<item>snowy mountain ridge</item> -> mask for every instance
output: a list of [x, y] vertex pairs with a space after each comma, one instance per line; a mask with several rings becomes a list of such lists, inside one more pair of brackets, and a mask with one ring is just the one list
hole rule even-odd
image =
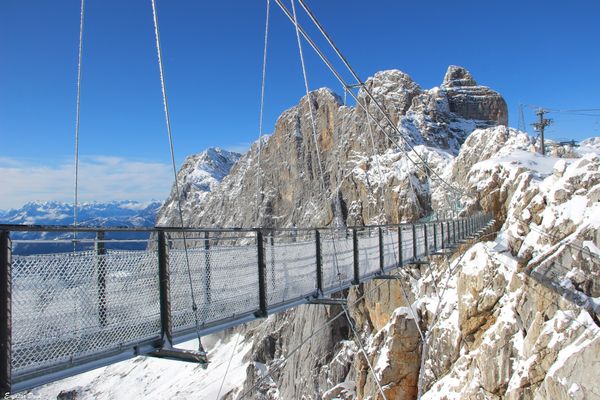
[[[32, 391], [32, 398], [49, 398], [57, 395], [107, 399], [131, 395], [141, 398], [215, 398], [214, 383], [223, 380], [222, 365], [234, 355], [221, 399], [233, 400], [252, 388], [249, 398], [265, 400], [328, 399], [384, 399], [373, 376], [377, 376], [388, 399], [543, 399], [597, 398], [592, 365], [600, 361], [600, 329], [595, 316], [536, 279], [536, 272], [592, 304], [600, 297], [597, 250], [599, 246], [600, 157], [595, 151], [596, 138], [577, 149], [565, 145], [547, 157], [536, 155], [532, 137], [505, 126], [506, 104], [499, 94], [477, 84], [465, 69], [450, 66], [441, 87], [423, 91], [408, 75], [396, 70], [375, 74], [366, 83], [414, 149], [397, 149], [361, 109], [342, 105], [339, 96], [324, 88], [313, 92], [279, 117], [274, 133], [264, 141], [259, 167], [256, 145], [236, 162], [222, 182], [209, 193], [196, 198], [192, 184], [183, 194], [185, 223], [203, 226], [300, 226], [414, 221], [430, 214], [444, 215], [450, 211], [446, 188], [407, 159], [419, 155], [438, 173], [465, 192], [460, 201], [462, 216], [478, 211], [491, 212], [498, 223], [480, 242], [461, 245], [451, 257], [433, 256], [428, 265], [412, 265], [397, 271], [400, 279], [365, 283], [347, 291], [348, 306], [358, 337], [344, 317], [326, 325], [342, 309], [317, 305], [301, 306], [204, 341], [214, 362], [204, 374], [182, 364], [159, 364], [154, 360], [142, 358], [120, 363]], [[327, 192], [322, 192], [307, 102], [313, 102]], [[173, 194], [161, 212], [164, 224], [178, 223]], [[194, 172], [193, 162], [180, 171], [182, 183]], [[362, 92], [362, 100], [379, 120], [383, 118]], [[302, 349], [284, 363], [280, 362], [302, 343]], [[367, 362], [358, 344], [364, 344]], [[397, 139], [392, 128], [385, 132]]]
[[[141, 202], [135, 201], [113, 201], [111, 202], [83, 202], [78, 205], [78, 224], [88, 226], [153, 226], [156, 215], [163, 203], [158, 201]], [[34, 201], [26, 203], [23, 207], [0, 211], [0, 223], [10, 224], [69, 225], [73, 224], [73, 203], [54, 201], [43, 202]]]
[[[222, 180], [227, 176], [234, 165], [240, 158], [241, 154], [229, 151], [217, 147], [215, 148], [209, 148], [200, 153], [189, 156], [186, 158], [177, 175], [181, 199], [181, 202], [187, 204], [200, 204], [208, 194], [217, 188]], [[167, 215], [172, 214], [177, 211], [176, 188], [174, 185], [164, 207], [160, 211], [157, 218], [157, 225], [170, 225], [177, 226], [181, 222], [167, 219]]]

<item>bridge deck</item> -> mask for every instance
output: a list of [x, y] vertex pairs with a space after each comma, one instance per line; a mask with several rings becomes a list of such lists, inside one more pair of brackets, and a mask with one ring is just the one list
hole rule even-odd
[[[1, 389], [6, 392], [15, 392], [132, 357], [152, 352], [166, 344], [175, 344], [195, 337], [196, 331], [191, 296], [192, 286], [196, 297], [201, 334], [205, 335], [256, 319], [337, 292], [448, 247], [477, 232], [489, 222], [489, 216], [477, 215], [470, 218], [437, 222], [342, 229], [254, 230], [185, 230], [192, 284], [190, 285], [185, 252], [182, 248], [182, 229], [152, 228], [144, 250], [118, 250], [110, 247], [118, 240], [105, 239], [105, 229], [96, 228], [98, 235], [92, 240], [79, 239], [77, 251], [48, 254], [17, 255], [20, 243], [30, 245], [37, 240], [10, 240], [10, 231], [17, 238], [16, 231], [63, 232], [68, 228], [33, 227], [0, 225], [4, 255], [0, 261], [0, 271], [6, 279], [2, 285], [0, 336], [2, 363], [0, 367]], [[85, 227], [81, 232], [95, 230]]]

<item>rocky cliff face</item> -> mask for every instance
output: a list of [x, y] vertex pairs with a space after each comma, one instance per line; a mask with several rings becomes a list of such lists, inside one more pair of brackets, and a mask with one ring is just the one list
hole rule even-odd
[[[181, 203], [186, 205], [182, 210], [184, 214], [184, 220], [189, 219], [196, 208], [200, 206], [207, 195], [218, 187], [220, 183], [229, 173], [232, 167], [242, 156], [238, 153], [232, 152], [219, 148], [210, 148], [200, 153], [188, 156], [185, 160], [177, 175], [180, 193]], [[179, 217], [177, 203], [177, 191], [174, 185], [170, 194], [164, 205], [160, 210], [156, 219], [156, 226], [179, 226], [181, 222]]]
[[[269, 226], [278, 227], [411, 221], [435, 211], [440, 215], [460, 204], [462, 214], [478, 210], [492, 212], [499, 223], [480, 243], [464, 245], [451, 257], [433, 257], [430, 264], [403, 269], [395, 281], [370, 282], [351, 289], [347, 295], [356, 334], [345, 317], [327, 323], [342, 310], [335, 306], [301, 306], [240, 329], [240, 350], [223, 394], [225, 399], [383, 399], [378, 383], [388, 399], [425, 399], [464, 398], [479, 399], [594, 398], [598, 395], [592, 368], [600, 360], [598, 320], [592, 309], [598, 302], [597, 282], [598, 228], [599, 159], [592, 140], [585, 155], [563, 152], [575, 158], [541, 157], [531, 152], [532, 141], [523, 133], [498, 125], [506, 120], [506, 105], [498, 94], [478, 85], [466, 70], [451, 66], [441, 87], [424, 91], [401, 71], [384, 71], [365, 82], [413, 149], [397, 149], [362, 109], [343, 106], [338, 95], [321, 88], [281, 115], [274, 132], [262, 145], [260, 169], [256, 145], [233, 166], [230, 172], [214, 190], [196, 203], [185, 202], [186, 223], [199, 226]], [[442, 186], [409, 161], [418, 154], [443, 177], [465, 191], [460, 199], [448, 199]], [[203, 384], [223, 378], [187, 373], [183, 397], [203, 397]], [[127, 368], [127, 376], [142, 376], [141, 381], [150, 379], [146, 360]], [[317, 120], [318, 158], [309, 122], [309, 100], [313, 104]], [[220, 353], [231, 348], [232, 340], [211, 350], [217, 371], [225, 360]], [[162, 213], [165, 225], [177, 218], [171, 200]], [[362, 92], [359, 97], [380, 122], [384, 118]], [[386, 133], [398, 141], [395, 131], [387, 126]], [[108, 368], [114, 377], [121, 371], [116, 366]], [[322, 191], [321, 168], [326, 188]]]
[[[410, 221], [430, 213], [429, 185], [434, 185], [419, 166], [413, 165], [408, 159], [417, 159], [416, 153], [441, 173], [470, 132], [477, 128], [505, 122], [497, 114], [506, 115], [506, 105], [500, 95], [470, 81], [455, 101], [453, 81], [449, 79], [447, 87], [422, 90], [408, 75], [396, 70], [379, 72], [364, 84], [403, 134], [401, 139], [362, 89], [358, 94], [359, 101], [373, 113], [374, 120], [360, 107], [344, 107], [339, 96], [327, 89], [320, 89], [301, 99], [298, 105], [282, 113], [277, 121], [274, 132], [262, 145], [259, 165], [257, 143], [239, 160], [220, 186], [202, 201], [188, 201], [184, 205], [187, 224], [195, 226], [248, 227], [252, 226], [281, 227], [327, 225], [332, 223], [345, 224]], [[477, 105], [477, 120], [465, 119], [459, 106], [454, 113], [450, 107], [463, 101]], [[161, 215], [161, 221], [172, 223], [176, 217], [172, 201], [167, 201]], [[314, 111], [317, 143], [315, 145], [310, 119], [309, 100]], [[447, 77], [461, 73], [470, 76], [466, 69], [450, 67]], [[392, 142], [405, 142], [413, 148], [396, 148]], [[179, 180], [184, 181], [186, 175], [182, 170]], [[184, 199], [190, 195], [184, 190]]]
[[[590, 372], [591, 365], [600, 359], [600, 348], [597, 307], [599, 221], [598, 216], [600, 182], [598, 171], [600, 159], [594, 151], [575, 159], [541, 157], [526, 151], [531, 143], [523, 133], [497, 129], [474, 132], [453, 164], [456, 179], [462, 174], [465, 187], [471, 188], [479, 206], [495, 213], [500, 221], [495, 241], [484, 241], [466, 250], [464, 257], [452, 263], [455, 273], [440, 271], [440, 276], [448, 276], [448, 293], [442, 307], [440, 322], [428, 328], [431, 333], [427, 340], [429, 356], [421, 372], [424, 398], [485, 398], [536, 399], [599, 398], [599, 394]], [[492, 138], [501, 139], [497, 150], [490, 150]], [[478, 160], [471, 157], [475, 153], [482, 154]]]

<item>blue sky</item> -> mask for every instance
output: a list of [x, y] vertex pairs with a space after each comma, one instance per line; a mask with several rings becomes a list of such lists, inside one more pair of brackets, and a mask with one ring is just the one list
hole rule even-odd
[[[396, 68], [408, 73], [425, 89], [439, 85], [449, 63], [467, 67], [478, 82], [501, 92], [508, 102], [512, 127], [517, 125], [519, 103], [539, 105], [555, 109], [600, 108], [600, 56], [598, 50], [600, 3], [593, 1], [433, 1], [427, 2], [310, 0], [309, 4], [363, 79], [382, 69]], [[166, 168], [169, 160], [152, 24], [151, 1], [87, 0], [84, 39], [80, 150], [83, 162], [84, 200], [165, 198], [171, 185]], [[0, 172], [0, 185], [7, 191], [0, 202], [0, 208], [13, 207], [26, 200], [70, 199], [74, 132], [79, 6], [78, 0], [25, 2], [18, 0], [5, 0], [0, 3]], [[241, 151], [257, 138], [265, 5], [264, 1], [201, 2], [189, 0], [157, 0], [177, 162], [211, 145]], [[304, 91], [293, 28], [273, 2], [267, 78], [265, 128], [269, 133], [281, 111], [297, 103]], [[600, 135], [600, 118], [557, 113], [547, 136], [578, 139]], [[307, 65], [311, 89], [326, 85], [341, 93], [339, 84], [306, 47]], [[129, 189], [122, 177], [139, 181], [135, 189]], [[533, 122], [533, 111], [526, 110], [527, 123]], [[106, 174], [103, 186], [98, 183], [98, 174]], [[55, 179], [44, 179], [44, 170]], [[163, 165], [161, 173], [151, 168]]]

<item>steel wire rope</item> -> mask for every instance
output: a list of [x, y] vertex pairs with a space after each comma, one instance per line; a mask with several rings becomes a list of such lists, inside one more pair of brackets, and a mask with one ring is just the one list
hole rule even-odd
[[[564, 298], [555, 291], [548, 288], [534, 278], [530, 277], [532, 279], [542, 286], [546, 288], [549, 292], [557, 295], [554, 300], [542, 294], [545, 299], [549, 300], [555, 304], [558, 310], [562, 310], [558, 302], [559, 298]], [[570, 317], [567, 313], [564, 313], [567, 318], [581, 327], [588, 330], [591, 330], [590, 326], [585, 325], [574, 318]], [[512, 266], [498, 259], [497, 256], [490, 253], [486, 250], [486, 254], [493, 257], [497, 262], [509, 268], [512, 268]], [[575, 304], [579, 309], [581, 311], [587, 311], [589, 315], [590, 311], [576, 304], [565, 299], [567, 301], [571, 304]], [[483, 245], [487, 250], [495, 252], [493, 248], [488, 248], [485, 244]], [[600, 330], [599, 330], [593, 334], [596, 335], [600, 335]]]
[[[269, 19], [270, 11], [270, 0], [266, 0], [266, 13], [264, 39], [263, 60], [262, 71], [259, 120], [259, 136], [257, 154], [258, 161], [257, 172], [257, 184], [256, 205], [257, 214], [256, 221], [256, 225], [259, 226], [260, 214], [260, 195], [263, 194], [261, 174], [261, 155], [263, 131], [264, 99], [266, 76], [266, 70], [268, 47]], [[222, 389], [230, 369], [231, 363], [236, 351], [239, 339], [239, 334], [238, 334], [227, 365], [225, 373], [222, 379], [216, 399], [217, 400], [219, 399]]]
[[181, 203], [181, 195], [178, 180], [174, 151], [174, 147], [170, 120], [168, 102], [162, 57], [162, 51], [160, 39], [158, 18], [155, 0], [151, 0], [157, 54], [163, 101], [163, 107], [165, 118], [171, 159], [172, 169], [174, 177], [177, 201], [177, 207], [180, 220], [187, 272], [195, 324], [199, 348], [200, 353], [206, 354], [201, 342], [200, 327], [198, 315], [198, 309], [196, 301], [188, 251], [188, 247], [185, 230], [183, 228], [185, 227]]
[[591, 257], [600, 260], [600, 256], [594, 253], [588, 248], [583, 247], [571, 242], [564, 242], [570, 235], [565, 236], [561, 239], [558, 235], [552, 234], [545, 231], [541, 228], [533, 226], [519, 218], [515, 217], [516, 220], [520, 222], [529, 226], [530, 230], [548, 237], [555, 240], [559, 241], [552, 246], [561, 245], [571, 247], [580, 251], [586, 253]]
[[[276, 366], [270, 369], [271, 371], [267, 370], [265, 375], [258, 380], [252, 387], [242, 394], [239, 400], [244, 398], [254, 391], [267, 377], [272, 376], [271, 373], [283, 368], [286, 362], [291, 358], [308, 342], [317, 334], [339, 318], [345, 315], [345, 311], [341, 311], [315, 329], [303, 340], [284, 357], [280, 360]], [[380, 283], [376, 284], [376, 286], [366, 291], [353, 302], [351, 306], [358, 304], [361, 301], [369, 294], [380, 288], [385, 282], [384, 280]]]
[[[299, 0], [302, 7], [324, 37], [355, 79], [362, 90], [369, 96], [390, 125], [409, 148], [414, 151], [413, 147], [410, 144], [403, 136], [391, 119], [384, 110], [380, 103], [376, 100], [371, 91], [366, 88], [363, 81], [359, 77], [346, 58], [335, 44], [330, 36], [307, 5], [304, 0]], [[455, 187], [448, 183], [434, 170], [429, 167], [424, 159], [415, 151], [417, 156], [430, 171], [434, 174], [444, 183], [454, 190], [458, 190]]]
[[[362, 108], [365, 112], [371, 116], [383, 133], [406, 157], [410, 162], [418, 168], [421, 168], [430, 180], [434, 180], [429, 173], [428, 168], [434, 172], [437, 178], [452, 191], [457, 199], [459, 194], [465, 194], [461, 192], [457, 192], [456, 188], [449, 184], [427, 164], [425, 160], [415, 150], [411, 148], [418, 158], [422, 160], [425, 167], [421, 166], [412, 159], [410, 155], [398, 142], [388, 135], [384, 128], [381, 125], [371, 114], [368, 108], [364, 107], [355, 94], [350, 90], [350, 95], [354, 98], [358, 106]], [[302, 27], [298, 23], [298, 27], [303, 36], [342, 85], [346, 87], [353, 87], [346, 83], [337, 70], [333, 67], [331, 63]], [[368, 89], [358, 80], [360, 84], [358, 85], [368, 93], [375, 103], [379, 106], [387, 120], [391, 125], [393, 129], [397, 132], [404, 142], [408, 144], [400, 132], [387, 115], [381, 108]], [[293, 17], [287, 9], [281, 2], [281, 0], [276, 0], [277, 3], [282, 10], [286, 15], [290, 21], [294, 22]]]
[[219, 400], [221, 392], [223, 387], [230, 368], [231, 363], [234, 355], [241, 335], [239, 333], [236, 337], [236, 340], [230, 357], [227, 365], [226, 370], [220, 385], [217, 395], [215, 399]]
[[270, 0], [266, 0], [266, 16], [264, 38], [263, 60], [262, 71], [261, 93], [260, 98], [259, 127], [258, 156], [257, 186], [256, 203], [257, 215], [256, 222], [258, 227], [260, 216], [260, 204], [262, 201], [261, 194], [265, 195], [262, 187], [263, 181], [261, 178], [262, 171], [261, 166], [261, 156], [263, 136], [264, 97], [266, 78], [267, 53], [268, 49], [269, 20], [270, 12]]
[[74, 192], [73, 219], [73, 225], [75, 229], [73, 233], [73, 251], [76, 251], [77, 232], [76, 230], [78, 226], [78, 189], [79, 167], [79, 140], [80, 118], [81, 77], [82, 71], [83, 34], [84, 26], [85, 0], [81, 0], [80, 11], [79, 43], [78, 52], [77, 79], [76, 107], [75, 126], [75, 151]]
[[[295, 0], [291, 0], [293, 16], [293, 22], [295, 29], [304, 82], [307, 100], [309, 107], [310, 118], [314, 145], [317, 156], [317, 160], [319, 168], [321, 189], [324, 200], [327, 201], [331, 199], [332, 194], [328, 192], [327, 187], [325, 183], [324, 176], [317, 137], [316, 128], [316, 124], [314, 116], [308, 81], [300, 36], [299, 27], [297, 20], [295, 5]], [[335, 239], [335, 226], [334, 226], [336, 215], [335, 216], [336, 207], [333, 205], [333, 222], [331, 225], [332, 243], [334, 256], [334, 264], [336, 268], [340, 289], [343, 285], [341, 279], [341, 274], [337, 257], [337, 251]]]
[[[291, 4], [293, 16], [293, 23], [295, 27], [296, 35], [301, 63], [306, 93], [307, 100], [309, 107], [313, 139], [316, 151], [321, 181], [322, 192], [327, 200], [327, 189], [325, 183], [316, 131], [316, 125], [313, 110], [305, 64], [302, 48], [300, 35], [295, 6], [295, 0], [291, 0]], [[350, 326], [355, 336], [358, 341], [363, 354], [375, 381], [384, 400], [387, 400], [379, 379], [369, 359], [362, 342], [348, 312], [346, 306], [342, 304], [342, 309], [346, 316]], [[332, 232], [332, 241], [334, 257], [334, 261], [337, 271], [337, 275], [340, 287], [341, 288], [343, 284], [339, 267], [339, 263], [337, 259], [337, 250], [335, 240], [334, 224], [331, 224]], [[334, 222], [335, 220], [335, 206], [334, 209]]]

